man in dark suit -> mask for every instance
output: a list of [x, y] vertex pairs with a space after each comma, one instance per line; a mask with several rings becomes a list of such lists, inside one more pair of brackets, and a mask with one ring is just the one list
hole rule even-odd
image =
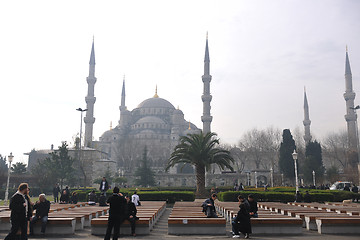
[[21, 231], [21, 240], [27, 240], [27, 220], [31, 210], [30, 204], [26, 198], [25, 196], [27, 195], [29, 190], [28, 188], [28, 184], [26, 183], [21, 183], [18, 188], [18, 190], [11, 198], [9, 207], [11, 211], [11, 228], [10, 233], [6, 236], [4, 240], [11, 240], [16, 239], [16, 234], [20, 228]]
[[103, 177], [101, 182], [100, 185], [99, 189], [102, 194], [103, 192], [106, 197], [106, 192], [109, 188], [109, 185], [105, 177]]
[[203, 211], [208, 218], [216, 218], [219, 216], [217, 216], [214, 202], [217, 198], [217, 194], [216, 193], [212, 193], [210, 198], [205, 200], [202, 205], [203, 209]]
[[120, 228], [121, 223], [125, 220], [126, 216], [126, 201], [124, 197], [120, 192], [119, 194], [119, 189], [118, 187], [114, 187], [112, 197], [111, 195], [107, 201], [110, 205], [108, 221], [108, 224], [106, 234], [104, 240], [110, 240], [111, 232], [114, 227], [113, 240], [117, 240], [119, 236]]
[[137, 214], [137, 210], [135, 205], [131, 200], [129, 196], [126, 196], [125, 198], [127, 202], [127, 206], [126, 211], [127, 209], [126, 219], [130, 222], [131, 228], [131, 235], [135, 237], [136, 236], [135, 229], [135, 224], [137, 219], [136, 214]]

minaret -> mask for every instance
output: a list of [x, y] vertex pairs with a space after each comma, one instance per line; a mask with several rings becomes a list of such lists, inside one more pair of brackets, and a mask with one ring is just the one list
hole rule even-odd
[[96, 100], [94, 96], [94, 87], [97, 80], [95, 76], [95, 61], [94, 42], [94, 38], [93, 40], [90, 59], [89, 66], [89, 75], [87, 78], [88, 87], [88, 91], [87, 95], [85, 99], [87, 106], [87, 110], [86, 115], [84, 119], [85, 125], [85, 137], [84, 146], [91, 147], [92, 145], [93, 129], [93, 125], [95, 121], [95, 118], [93, 117], [94, 113], [94, 104]]
[[347, 123], [348, 138], [349, 144], [350, 149], [351, 149], [357, 152], [358, 139], [357, 138], [357, 127], [356, 123], [357, 119], [357, 115], [354, 109], [354, 100], [356, 95], [354, 91], [353, 92], [352, 80], [352, 76], [350, 64], [349, 60], [347, 46], [346, 48], [346, 52], [345, 73], [345, 83], [346, 89], [344, 94], [344, 98], [346, 102], [346, 112], [345, 119]]
[[304, 87], [304, 119], [303, 124], [305, 129], [305, 133], [304, 138], [306, 144], [310, 142], [312, 138], [310, 131], [310, 127], [311, 121], [309, 117], [309, 109], [307, 97], [306, 90]]
[[210, 103], [212, 99], [212, 97], [210, 93], [210, 84], [212, 77], [210, 74], [210, 62], [208, 44], [208, 36], [207, 34], [206, 39], [205, 57], [204, 60], [204, 75], [202, 76], [202, 80], [204, 84], [203, 95], [202, 94], [203, 108], [203, 115], [201, 119], [203, 123], [203, 134], [205, 134], [211, 132], [211, 127], [212, 117], [210, 114], [210, 110], [211, 108]]
[[121, 97], [121, 101], [120, 112], [124, 111], [125, 109], [126, 111], [125, 98], [126, 94], [125, 93], [125, 76], [124, 74], [123, 83]]

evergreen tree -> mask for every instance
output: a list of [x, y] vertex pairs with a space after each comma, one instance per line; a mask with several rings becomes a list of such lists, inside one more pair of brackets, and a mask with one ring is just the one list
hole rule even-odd
[[19, 162], [15, 163], [15, 164], [11, 166], [11, 169], [12, 173], [17, 174], [22, 174], [26, 173], [27, 169], [26, 168], [26, 164]]
[[155, 184], [154, 172], [151, 169], [148, 165], [147, 152], [147, 147], [145, 146], [144, 150], [143, 155], [140, 166], [137, 168], [134, 175], [138, 177], [135, 181], [135, 184], [141, 186], [154, 186]]
[[289, 129], [285, 129], [284, 128], [282, 137], [283, 139], [280, 146], [280, 147], [279, 168], [281, 173], [283, 173], [285, 177], [286, 177], [293, 180], [295, 178], [294, 161], [292, 155], [292, 154], [296, 148], [295, 142], [291, 133]]
[[75, 182], [75, 178], [74, 159], [68, 155], [68, 146], [66, 142], [63, 142], [59, 149], [51, 153], [50, 152], [50, 157], [48, 157], [42, 161], [39, 161], [37, 165], [36, 164], [32, 170], [32, 174], [35, 176], [40, 187], [44, 187], [42, 188], [53, 186], [58, 181], [62, 189], [64, 185], [73, 185]]
[[6, 174], [8, 170], [8, 166], [6, 161], [6, 157], [3, 157], [0, 153], [0, 176], [2, 176]]
[[313, 183], [313, 177], [312, 172], [315, 171], [315, 175], [316, 179], [322, 179], [324, 175], [325, 169], [323, 165], [322, 156], [322, 149], [320, 144], [316, 141], [312, 142], [309, 142], [306, 147], [305, 155], [305, 159], [303, 167], [303, 173], [305, 182], [309, 183]]

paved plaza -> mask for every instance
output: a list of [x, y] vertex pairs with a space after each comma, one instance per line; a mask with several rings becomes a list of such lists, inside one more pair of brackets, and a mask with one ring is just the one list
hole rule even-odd
[[[167, 208], [165, 212], [157, 223], [154, 228], [149, 235], [140, 236], [134, 237], [121, 235], [121, 239], [171, 239], [175, 240], [208, 239], [230, 239], [231, 237], [230, 232], [231, 228], [229, 224], [227, 224], [227, 235], [221, 236], [206, 236], [202, 235], [196, 236], [197, 235], [183, 236], [176, 236], [167, 234], [167, 220], [171, 210], [170, 208]], [[342, 235], [337, 235], [319, 234], [315, 231], [308, 231], [305, 229], [303, 229], [303, 234], [296, 236], [279, 235], [263, 236], [261, 235], [251, 236], [251, 239], [266, 240], [284, 239], [288, 239], [319, 240], [352, 240], [359, 239], [359, 236], [353, 235], [346, 236]], [[64, 236], [47, 236], [43, 237], [37, 236], [29, 238], [30, 239], [38, 240], [51, 239], [85, 239], [94, 240], [103, 239], [103, 237], [91, 235], [91, 230], [92, 229], [88, 228], [84, 230], [76, 233], [75, 235], [63, 237]], [[0, 239], [4, 239], [6, 235], [3, 231], [0, 235]]]

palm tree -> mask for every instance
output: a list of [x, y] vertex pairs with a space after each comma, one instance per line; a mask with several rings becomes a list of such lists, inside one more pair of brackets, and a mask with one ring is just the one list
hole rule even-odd
[[220, 169], [225, 170], [223, 169], [227, 168], [233, 171], [233, 167], [230, 165], [235, 162], [233, 158], [230, 154], [230, 152], [224, 149], [217, 147], [219, 144], [219, 139], [216, 138], [217, 134], [211, 132], [204, 135], [201, 131], [199, 134], [189, 134], [185, 136], [180, 137], [180, 142], [175, 148], [169, 159], [168, 164], [166, 170], [180, 163], [189, 164], [195, 166], [197, 188], [196, 193], [197, 197], [202, 197], [206, 196], [205, 189], [205, 171], [210, 171], [212, 163], [218, 165]]

